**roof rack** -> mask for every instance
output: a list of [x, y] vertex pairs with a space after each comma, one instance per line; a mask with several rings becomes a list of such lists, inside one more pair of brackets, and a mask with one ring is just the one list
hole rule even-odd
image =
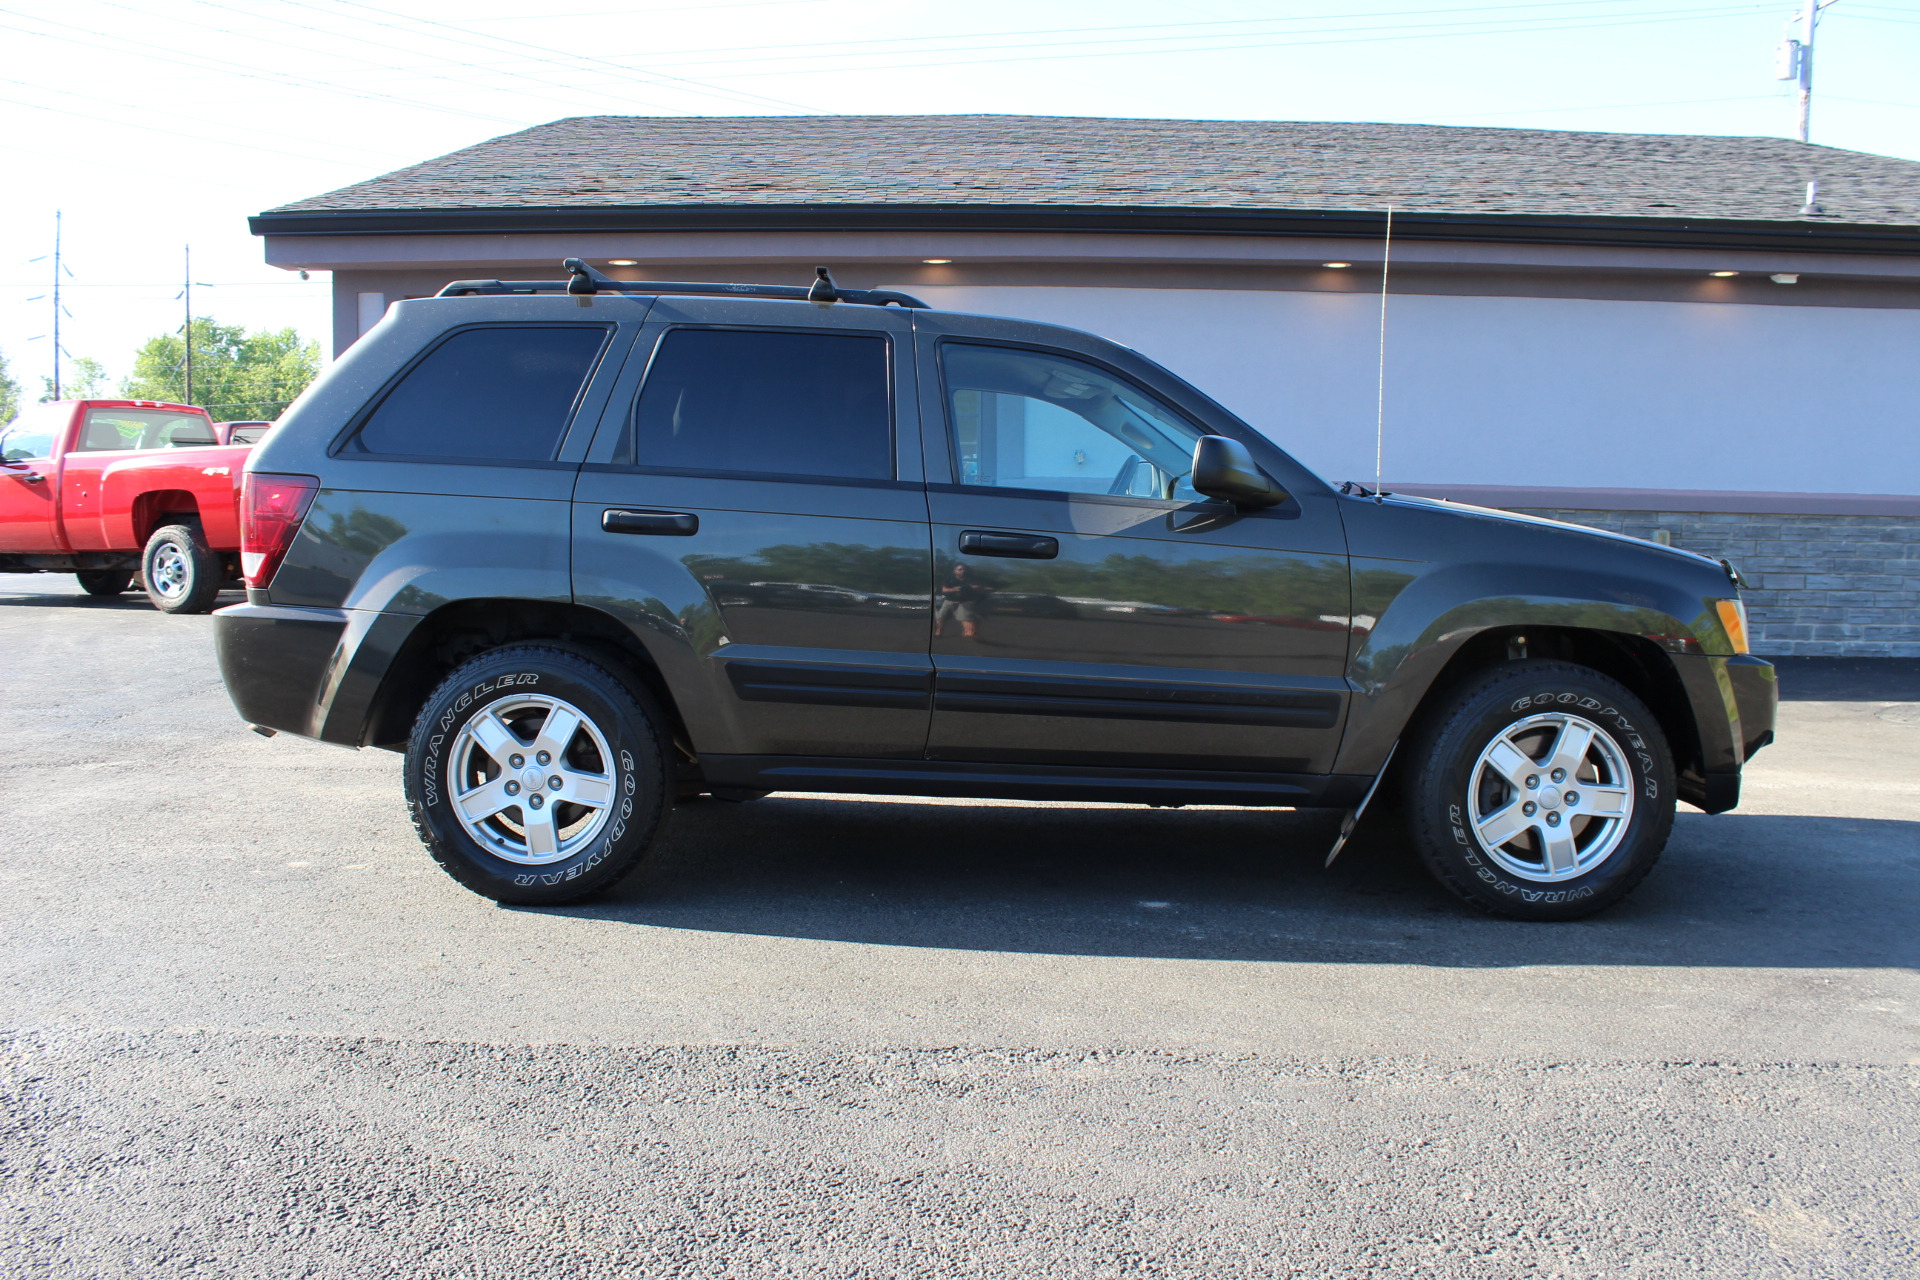
[[810, 287], [774, 285], [613, 280], [579, 258], [567, 258], [563, 264], [569, 275], [567, 280], [545, 281], [460, 280], [447, 284], [437, 296], [443, 297], [564, 292], [575, 295], [590, 295], [602, 292], [650, 295], [719, 295], [802, 300], [824, 303], [848, 302], [853, 304], [928, 309], [927, 302], [894, 290], [841, 289], [834, 284], [827, 266], [816, 267], [816, 279]]

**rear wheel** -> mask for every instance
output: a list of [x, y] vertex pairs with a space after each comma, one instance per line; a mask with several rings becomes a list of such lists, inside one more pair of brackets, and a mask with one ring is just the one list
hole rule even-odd
[[1623, 686], [1596, 671], [1568, 663], [1528, 661], [1494, 667], [1451, 693], [1413, 738], [1406, 801], [1409, 830], [1427, 868], [1451, 891], [1483, 910], [1519, 920], [1576, 919], [1618, 902], [1647, 875], [1665, 847], [1674, 816], [1674, 770], [1668, 745], [1648, 709]]
[[208, 548], [198, 529], [186, 524], [175, 524], [158, 528], [148, 540], [143, 557], [143, 575], [148, 596], [156, 608], [169, 613], [205, 613], [212, 609], [221, 586], [222, 568], [220, 557]]
[[133, 581], [133, 574], [131, 570], [108, 569], [77, 571], [76, 577], [82, 589], [89, 595], [102, 598], [118, 596], [129, 589]]
[[505, 903], [554, 904], [582, 899], [619, 881], [644, 857], [670, 808], [665, 718], [652, 698], [582, 653], [528, 644], [497, 650], [456, 669], [429, 698], [411, 732], [404, 771], [406, 794], [416, 830], [442, 868], [473, 891]]

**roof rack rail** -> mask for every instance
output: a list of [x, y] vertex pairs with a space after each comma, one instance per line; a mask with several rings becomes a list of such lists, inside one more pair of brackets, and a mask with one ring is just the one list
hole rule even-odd
[[564, 292], [576, 295], [590, 295], [602, 292], [653, 295], [661, 294], [756, 297], [881, 306], [892, 305], [915, 309], [930, 309], [927, 303], [906, 293], [890, 290], [843, 289], [834, 284], [827, 266], [816, 267], [816, 279], [811, 286], [613, 280], [579, 258], [568, 258], [563, 264], [570, 276], [565, 280], [461, 280], [448, 283], [437, 296], [446, 297]]

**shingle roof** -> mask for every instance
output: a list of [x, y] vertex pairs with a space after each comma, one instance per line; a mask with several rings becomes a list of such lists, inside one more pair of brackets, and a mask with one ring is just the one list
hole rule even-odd
[[1799, 217], [1807, 180], [1818, 178], [1825, 224], [1920, 225], [1920, 163], [1770, 138], [1619, 134], [1395, 124], [976, 116], [572, 118], [537, 126], [272, 211], [268, 216], [308, 212], [889, 205], [1288, 211], [1375, 210], [1389, 204], [1411, 213], [1789, 221]]

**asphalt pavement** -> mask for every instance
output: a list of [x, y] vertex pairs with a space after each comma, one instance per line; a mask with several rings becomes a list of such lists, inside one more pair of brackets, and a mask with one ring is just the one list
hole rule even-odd
[[1920, 1268], [1920, 665], [1804, 663], [1785, 670], [1780, 741], [1750, 764], [1743, 806], [1717, 818], [1683, 810], [1664, 861], [1625, 905], [1575, 925], [1524, 925], [1479, 918], [1430, 884], [1390, 829], [1366, 829], [1329, 872], [1332, 815], [1246, 810], [795, 796], [681, 807], [655, 857], [604, 899], [559, 911], [498, 908], [446, 879], [413, 838], [399, 794], [399, 757], [250, 734], [231, 712], [212, 657], [210, 619], [161, 617], [137, 596], [101, 603], [57, 577], [0, 576], [0, 793], [6, 930], [0, 954], [0, 1272], [21, 1276], [1201, 1277], [1899, 1277]]

